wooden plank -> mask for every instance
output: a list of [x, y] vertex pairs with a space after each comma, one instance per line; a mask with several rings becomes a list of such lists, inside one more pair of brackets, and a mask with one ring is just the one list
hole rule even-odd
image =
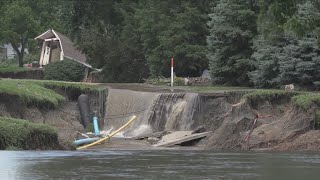
[[155, 144], [152, 146], [157, 147], [163, 146], [167, 147], [183, 143], [183, 142], [187, 142], [193, 140], [205, 137], [211, 133], [212, 132], [206, 132], [202, 133], [193, 134], [186, 136], [175, 139], [170, 140]]

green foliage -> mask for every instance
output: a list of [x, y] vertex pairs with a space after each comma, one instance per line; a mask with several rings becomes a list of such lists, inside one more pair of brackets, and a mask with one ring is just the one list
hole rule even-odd
[[19, 67], [16, 65], [12, 65], [12, 64], [10, 65], [0, 66], [0, 73], [5, 73], [12, 72], [16, 73], [17, 72], [29, 71], [29, 69], [23, 67]]
[[269, 102], [273, 102], [290, 101], [297, 107], [301, 108], [306, 111], [310, 110], [313, 107], [320, 107], [320, 94], [318, 93], [302, 92], [291, 91], [277, 90], [258, 90], [247, 94], [243, 96], [243, 99], [248, 100], [246, 101], [250, 103], [248, 104], [254, 105], [260, 102], [269, 101]]
[[82, 80], [83, 80], [84, 74], [84, 67], [78, 63], [74, 61], [65, 59], [67, 60], [65, 60], [56, 62], [48, 64], [45, 68], [45, 74], [44, 79], [50, 80], [67, 81], [71, 81], [78, 82]]
[[237, 92], [241, 91], [245, 92], [249, 90], [251, 90], [247, 87], [231, 86], [219, 86], [215, 85], [217, 86], [190, 86], [178, 87], [181, 89], [188, 91], [202, 93], [214, 91], [217, 92], [215, 91], [231, 92], [237, 90]]
[[282, 48], [281, 47], [269, 44], [266, 40], [264, 40], [262, 36], [259, 36], [255, 41], [254, 45], [255, 51], [252, 56], [254, 60], [255, 70], [248, 73], [250, 79], [253, 83], [255, 87], [261, 88], [265, 88], [280, 87], [281, 83], [278, 76], [279, 76], [280, 71], [279, 70], [279, 59], [278, 54], [282, 52]]
[[56, 107], [65, 100], [64, 97], [53, 91], [35, 83], [31, 83], [26, 81], [21, 80], [1, 79], [0, 82], [0, 95], [18, 97], [20, 102], [30, 105], [33, 105], [41, 107]]
[[185, 86], [184, 79], [185, 78], [179, 77], [175, 77], [174, 80], [174, 86]]
[[249, 73], [250, 80], [253, 82], [256, 87], [265, 87], [263, 88], [279, 87], [285, 84], [294, 83], [297, 85], [315, 89], [319, 88], [319, 66], [320, 62], [319, 55], [318, 36], [317, 32], [320, 27], [319, 23], [319, 8], [314, 1], [310, 0], [299, 1], [286, 0], [282, 1], [273, 1], [269, 4], [264, 1], [260, 1], [260, 11], [258, 25], [261, 35], [255, 40], [254, 47], [255, 51], [252, 57], [255, 61], [254, 63], [256, 70]]
[[317, 81], [320, 77], [320, 61], [319, 54], [320, 56], [320, 51], [317, 44], [317, 39], [313, 37], [306, 37], [297, 41], [293, 40], [287, 45], [283, 47], [283, 52], [279, 54], [279, 62], [280, 66], [279, 68], [280, 72], [279, 76], [282, 83], [285, 84], [290, 83], [294, 83], [300, 85], [308, 86], [313, 85], [313, 82]]
[[320, 107], [320, 94], [318, 93], [306, 93], [298, 96], [294, 96], [292, 99], [294, 104], [297, 106], [302, 108], [307, 111], [308, 110], [314, 106], [319, 107]]
[[250, 103], [248, 104], [254, 105], [261, 102], [267, 101], [271, 102], [285, 100], [290, 101], [291, 97], [295, 96], [296, 95], [301, 94], [301, 92], [292, 92], [281, 90], [256, 90], [258, 91], [254, 91], [243, 96], [243, 98], [247, 100]]
[[157, 76], [159, 77], [151, 77], [145, 80], [145, 81], [147, 84], [160, 85], [170, 85], [170, 80], [169, 78], [165, 78], [161, 76]]
[[252, 63], [250, 59], [252, 52], [251, 45], [252, 47], [252, 41], [256, 34], [256, 14], [257, 8], [254, 3], [254, 1], [244, 0], [221, 0], [209, 15], [211, 19], [208, 24], [210, 28], [210, 34], [207, 39], [209, 51], [208, 57], [210, 62], [210, 69], [213, 82], [219, 84], [231, 84], [235, 85], [244, 84], [248, 84], [248, 78], [247, 74], [252, 68]]
[[320, 9], [316, 7], [316, 2], [311, 0], [307, 0], [304, 4], [302, 0], [302, 4], [297, 4], [297, 10], [295, 14], [285, 23], [285, 28], [288, 33], [294, 35], [298, 37], [303, 37], [309, 34], [319, 35], [319, 31], [320, 15]]
[[22, 67], [24, 62], [25, 49], [27, 48], [30, 53], [34, 51], [37, 44], [34, 38], [39, 34], [45, 30], [51, 28], [55, 28], [60, 29], [61, 25], [61, 13], [60, 9], [62, 5], [62, 0], [53, 1], [45, 0], [40, 0], [36, 1], [30, 0], [6, 0], [1, 4], [0, 9], [0, 43], [10, 43], [14, 49], [18, 57], [19, 66]]
[[[156, 85], [161, 85], [170, 86], [171, 84], [171, 79], [169, 78], [167, 78], [160, 76], [156, 77], [151, 77], [147, 79], [146, 78], [146, 83]], [[184, 79], [185, 78], [179, 77], [175, 77], [174, 80], [174, 86], [185, 86]]]
[[282, 1], [276, 0], [260, 0], [259, 3], [259, 7], [260, 9], [257, 23], [258, 25], [259, 32], [264, 38], [265, 39], [272, 42], [276, 42], [281, 41], [285, 31], [285, 25], [289, 18], [295, 13], [297, 9], [297, 4], [302, 1], [300, 0], [280, 0]]
[[25, 55], [24, 60], [25, 63], [32, 63], [34, 61], [39, 61], [41, 52], [40, 51], [38, 52], [30, 54], [32, 53], [30, 53]]
[[28, 149], [30, 145], [28, 144], [27, 143], [35, 139], [30, 139], [37, 137], [42, 137], [41, 136], [46, 138], [51, 139], [57, 138], [57, 134], [55, 130], [53, 128], [46, 125], [41, 124], [31, 123], [25, 120], [16, 119], [3, 117], [0, 117], [0, 149], [13, 150], [24, 149]]
[[25, 5], [23, 1], [16, 1], [7, 4], [0, 9], [1, 13], [0, 14], [0, 36], [3, 42], [10, 43], [16, 52], [19, 58], [19, 66], [22, 67], [23, 65], [23, 61], [24, 51], [27, 46], [28, 41], [36, 35], [36, 31], [39, 26], [39, 24], [35, 19], [34, 15], [33, 15], [31, 7]]
[[71, 20], [66, 26], [71, 26], [71, 32], [77, 40], [79, 46], [88, 57], [90, 62], [99, 68], [103, 68], [104, 82], [140, 82], [149, 76], [149, 69], [152, 76], [169, 76], [170, 72], [170, 59], [173, 54], [176, 60], [175, 71], [178, 76], [195, 76], [200, 74], [207, 66], [208, 62], [206, 56], [206, 43], [205, 38], [208, 32], [206, 24], [207, 18], [207, 13], [209, 1], [196, 2], [191, 0], [185, 1], [149, 1], [145, 0], [135, 1], [124, 0], [122, 1], [96, 1], [93, 3], [86, 1], [73, 1], [70, 6], [71, 10], [65, 12], [70, 13]]
[[18, 98], [19, 102], [29, 105], [37, 106], [41, 108], [46, 107], [51, 108], [51, 107], [55, 108], [59, 106], [65, 99], [64, 97], [54, 91], [54, 90], [61, 89], [68, 92], [91, 93], [97, 93], [106, 91], [106, 87], [102, 86], [95, 85], [82, 83], [66, 82], [59, 81], [39, 80], [29, 80], [7, 79], [0, 79], [0, 96], [9, 97], [14, 97]]
[[208, 61], [206, 58], [206, 42], [205, 38], [208, 30], [205, 24], [207, 20], [208, 2], [210, 1], [204, 1], [201, 3], [195, 3], [191, 1], [159, 1], [142, 1], [135, 14], [138, 21], [138, 26], [141, 36], [142, 43], [146, 58], [150, 69], [151, 75], [156, 76], [160, 75], [168, 77], [170, 73], [170, 59], [173, 55], [175, 59], [175, 71], [178, 76], [195, 76], [200, 75], [203, 70], [207, 67]]

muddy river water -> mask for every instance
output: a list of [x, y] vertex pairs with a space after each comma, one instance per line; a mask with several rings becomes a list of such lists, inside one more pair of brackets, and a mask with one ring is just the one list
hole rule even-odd
[[228, 153], [208, 152], [204, 151], [170, 150], [92, 150], [88, 151], [0, 151], [0, 179], [68, 179], [176, 179], [276, 179], [301, 179], [305, 180], [314, 179], [320, 179], [320, 154], [308, 153], [267, 153], [245, 152], [238, 153], [232, 152]]

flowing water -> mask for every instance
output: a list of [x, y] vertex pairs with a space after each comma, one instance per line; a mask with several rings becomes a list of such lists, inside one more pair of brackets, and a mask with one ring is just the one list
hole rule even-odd
[[116, 129], [120, 127], [128, 121], [132, 115], [137, 115], [137, 119], [123, 132], [121, 134], [129, 137], [132, 136], [137, 136], [157, 131], [169, 130], [189, 130], [192, 128], [194, 112], [200, 109], [199, 96], [195, 93], [170, 93], [148, 92], [143, 92], [119, 89], [109, 89], [106, 107], [106, 113], [104, 121], [105, 126], [104, 129], [106, 130], [111, 128]]
[[200, 151], [179, 151], [167, 150], [169, 151], [153, 150], [101, 150], [97, 151], [0, 151], [0, 180], [13, 179], [25, 179], [29, 180], [42, 179], [172, 179], [176, 180], [181, 179], [260, 179], [274, 180], [276, 179], [287, 180], [303, 179], [307, 180], [320, 178], [320, 154], [302, 153], [257, 153], [253, 152], [247, 153], [223, 153]]

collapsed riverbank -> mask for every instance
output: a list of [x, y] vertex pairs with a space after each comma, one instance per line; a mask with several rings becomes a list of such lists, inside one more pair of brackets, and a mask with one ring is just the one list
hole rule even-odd
[[[79, 108], [76, 101], [79, 95], [84, 93], [89, 95], [91, 112], [98, 111], [101, 130], [107, 130], [111, 128], [115, 130], [126, 122], [134, 113], [138, 118], [127, 128], [118, 135], [123, 138], [134, 137], [161, 132], [191, 131], [201, 126], [212, 133], [193, 146], [198, 149], [215, 150], [252, 150], [275, 151], [298, 151], [303, 150], [316, 151], [320, 150], [320, 125], [318, 108], [320, 97], [318, 93], [302, 92], [291, 92], [280, 90], [225, 89], [221, 88], [217, 89], [203, 88], [194, 89], [187, 87], [171, 89], [167, 87], [162, 87], [137, 84], [106, 84], [102, 87], [83, 84], [43, 81], [32, 81], [32, 87], [30, 81], [4, 80], [0, 81], [10, 81], [11, 85], [7, 90], [10, 94], [5, 92], [2, 84], [0, 90], [0, 117], [7, 117], [25, 119], [31, 122], [43, 124], [53, 127], [57, 132], [60, 149], [70, 149], [74, 139], [78, 137], [77, 133], [86, 131], [80, 122]], [[143, 148], [152, 148], [147, 137], [140, 141], [127, 139], [125, 144], [117, 146], [116, 141], [112, 144], [108, 143], [95, 148], [109, 148], [113, 147], [130, 148], [130, 144], [143, 144]]]
[[[47, 147], [45, 142], [43, 146], [37, 148], [36, 144], [33, 149], [74, 149], [72, 142], [77, 136], [77, 132], [83, 132], [84, 128], [80, 123], [79, 118], [80, 120], [79, 110], [77, 104], [77, 99], [80, 94], [84, 93], [90, 95], [90, 105], [92, 109], [97, 111], [100, 119], [105, 113], [99, 108], [104, 106], [102, 102], [99, 101], [99, 95], [106, 95], [106, 89], [101, 87], [87, 84], [52, 81], [21, 80], [5, 79], [0, 79], [0, 118], [5, 118], [6, 120], [3, 124], [12, 123], [10, 119], [22, 119], [28, 122], [42, 125], [42, 127], [53, 128], [57, 136], [58, 141], [53, 148], [49, 143]], [[11, 147], [14, 149], [29, 149], [24, 147]], [[12, 138], [11, 141], [18, 141], [13, 137], [20, 138], [11, 134]], [[27, 134], [23, 134], [23, 139], [29, 139]], [[0, 131], [0, 137], [3, 136], [4, 131]]]

